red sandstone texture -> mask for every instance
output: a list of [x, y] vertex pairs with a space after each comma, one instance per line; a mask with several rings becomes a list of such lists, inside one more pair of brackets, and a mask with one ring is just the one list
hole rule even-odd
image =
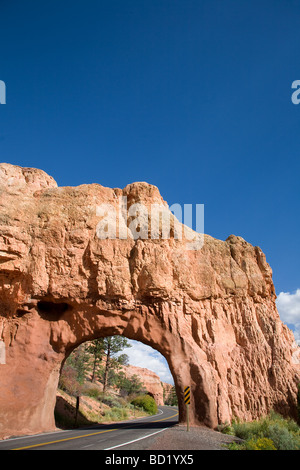
[[0, 164], [0, 437], [51, 430], [55, 427], [53, 415], [57, 386], [61, 365], [68, 354], [82, 342], [109, 335], [123, 335], [153, 347], [165, 356], [173, 375], [179, 402], [180, 422], [186, 421], [183, 390], [188, 384], [191, 388], [190, 424], [204, 424], [213, 428], [236, 417], [253, 420], [273, 409], [295, 416], [297, 385], [299, 381], [299, 349], [290, 330], [281, 322], [276, 307], [272, 272], [260, 248], [252, 246], [240, 237], [232, 235], [224, 242], [205, 235], [203, 248], [196, 250], [187, 249], [187, 241], [174, 238], [164, 239], [136, 239], [129, 234], [128, 221], [122, 215], [119, 223], [128, 233], [127, 239], [100, 240], [97, 235], [99, 216], [96, 207], [105, 202], [117, 208], [120, 196], [127, 196], [128, 207], [137, 202], [149, 207], [154, 203], [166, 205], [156, 187], [145, 183], [133, 183], [122, 189], [113, 189], [94, 184], [71, 187], [59, 187], [51, 177], [40, 170]]
[[164, 397], [168, 397], [172, 389], [172, 385], [162, 382], [157, 374], [150, 370], [145, 368], [129, 365], [122, 367], [122, 370], [127, 378], [136, 375], [144, 386], [145, 390], [153, 397], [158, 405], [164, 405]]

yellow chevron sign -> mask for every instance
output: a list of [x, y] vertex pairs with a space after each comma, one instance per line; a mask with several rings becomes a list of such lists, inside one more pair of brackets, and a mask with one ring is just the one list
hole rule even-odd
[[190, 387], [186, 387], [184, 390], [184, 400], [185, 404], [190, 404]]

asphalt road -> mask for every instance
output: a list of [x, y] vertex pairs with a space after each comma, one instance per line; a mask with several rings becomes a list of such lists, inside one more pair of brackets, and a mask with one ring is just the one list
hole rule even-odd
[[129, 448], [134, 449], [136, 445], [138, 448], [147, 447], [147, 440], [163, 432], [178, 423], [178, 412], [176, 408], [165, 406], [160, 407], [157, 415], [144, 418], [116, 423], [108, 425], [99, 425], [72, 430], [53, 432], [30, 436], [19, 437], [6, 440], [0, 442], [0, 450], [114, 450], [124, 450]]

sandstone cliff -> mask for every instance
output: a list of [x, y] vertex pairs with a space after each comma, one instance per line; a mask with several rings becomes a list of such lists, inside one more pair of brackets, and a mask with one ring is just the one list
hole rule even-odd
[[[129, 209], [137, 203], [149, 208], [155, 203], [167, 207], [156, 187], [145, 183], [133, 183], [122, 189], [111, 189], [95, 184], [72, 187], [58, 187], [54, 180], [42, 171], [2, 164], [0, 168], [0, 339], [6, 364], [0, 364], [0, 436], [43, 431], [54, 427], [53, 411], [60, 368], [66, 356], [82, 342], [105, 336], [119, 334], [152, 346], [166, 357], [175, 381], [181, 422], [186, 421], [182, 390], [189, 384], [192, 390], [191, 423], [214, 427], [221, 422], [229, 421], [235, 416], [245, 419], [253, 419], [273, 409], [295, 416], [297, 385], [299, 381], [299, 351], [291, 331], [281, 322], [276, 307], [272, 272], [260, 248], [252, 246], [240, 237], [232, 235], [224, 242], [205, 235], [202, 249], [188, 250], [188, 241], [175, 239], [178, 223], [171, 217], [173, 225], [169, 238], [135, 239], [122, 211], [118, 222], [120, 231], [127, 238], [99, 239], [99, 204], [108, 204], [120, 213], [119, 198], [125, 196]], [[114, 226], [107, 220], [108, 232]]]
[[128, 365], [123, 367], [122, 370], [127, 377], [138, 376], [139, 380], [143, 383], [144, 387], [149, 394], [153, 397], [158, 405], [164, 405], [164, 396], [169, 394], [172, 387], [172, 385], [162, 382], [157, 374], [150, 370], [146, 368], [137, 367], [137, 366]]

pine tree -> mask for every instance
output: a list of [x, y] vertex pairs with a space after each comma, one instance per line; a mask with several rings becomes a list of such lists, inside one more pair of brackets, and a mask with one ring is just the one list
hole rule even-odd
[[90, 356], [87, 351], [87, 347], [86, 344], [81, 344], [80, 346], [76, 348], [68, 358], [65, 363], [70, 366], [76, 371], [77, 375], [77, 381], [82, 385], [86, 377], [86, 374]]
[[92, 365], [91, 382], [95, 382], [96, 376], [99, 372], [101, 364], [102, 359], [104, 355], [105, 347], [104, 340], [102, 337], [101, 339], [97, 339], [88, 344], [87, 349], [88, 353], [90, 353], [92, 357]]
[[102, 380], [103, 388], [103, 393], [105, 393], [111, 377], [115, 375], [115, 371], [120, 368], [120, 366], [125, 364], [128, 360], [128, 355], [124, 354], [118, 356], [118, 353], [122, 351], [125, 348], [131, 347], [126, 338], [119, 336], [113, 336], [104, 338], [104, 352], [105, 362]]
[[116, 384], [119, 389], [122, 396], [135, 395], [141, 394], [143, 393], [147, 393], [143, 383], [137, 375], [135, 374], [130, 377], [126, 377], [125, 373], [120, 371], [117, 375], [117, 379]]

